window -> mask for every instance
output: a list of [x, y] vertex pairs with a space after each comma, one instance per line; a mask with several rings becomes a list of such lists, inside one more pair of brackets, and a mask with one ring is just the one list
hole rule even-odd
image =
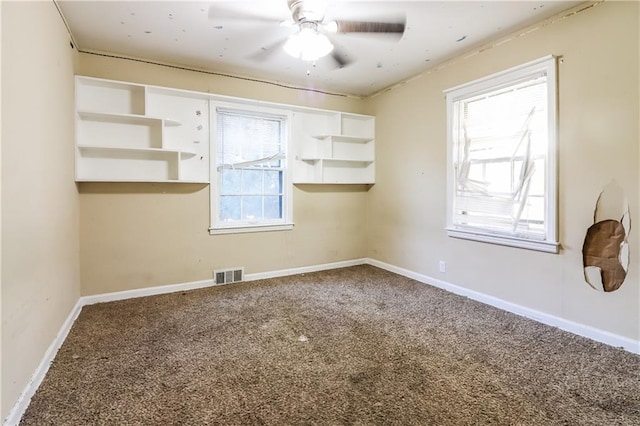
[[557, 253], [558, 249], [556, 225], [556, 81], [555, 58], [547, 57], [446, 91], [448, 140], [448, 236]]
[[212, 105], [212, 122], [215, 128], [213, 137], [212, 156], [211, 209], [212, 219], [211, 234], [291, 229], [291, 199], [287, 168], [287, 143], [289, 122], [288, 113], [260, 108], [240, 109], [236, 106], [220, 105]]

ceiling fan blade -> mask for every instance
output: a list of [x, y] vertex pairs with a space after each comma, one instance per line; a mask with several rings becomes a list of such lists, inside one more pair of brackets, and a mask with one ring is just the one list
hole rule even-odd
[[259, 62], [263, 62], [269, 59], [270, 57], [279, 52], [283, 50], [282, 49], [288, 38], [284, 38], [266, 46], [261, 47], [260, 51], [257, 52], [249, 56], [249, 59], [255, 61]]
[[335, 21], [336, 27], [336, 33], [340, 34], [351, 33], [379, 33], [392, 34], [401, 37], [405, 30], [405, 22], [375, 22], [359, 21], [337, 20]]
[[335, 37], [329, 36], [328, 37], [331, 43], [334, 47], [330, 54], [330, 56], [338, 69], [344, 68], [350, 65], [353, 61], [340, 45], [335, 41]]
[[344, 52], [335, 47], [334, 46], [334, 50], [331, 52], [331, 56], [334, 61], [339, 69], [345, 68], [346, 67], [350, 65], [353, 61], [350, 59], [348, 57]]

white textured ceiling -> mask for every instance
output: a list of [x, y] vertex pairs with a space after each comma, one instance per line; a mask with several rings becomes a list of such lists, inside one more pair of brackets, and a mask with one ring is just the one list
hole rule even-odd
[[320, 59], [314, 65], [289, 57], [280, 47], [268, 56], [263, 51], [291, 34], [292, 30], [277, 23], [291, 18], [285, 0], [219, 1], [200, 2], [180, 1], [77, 1], [57, 0], [58, 4], [80, 51], [115, 55], [277, 82], [283, 84], [337, 93], [366, 96], [413, 76], [447, 59], [509, 33], [536, 23], [581, 3], [576, 1], [349, 1], [328, 0], [327, 19], [341, 19], [382, 21], [404, 15], [406, 19], [406, 30], [401, 39], [377, 34], [346, 34], [332, 36], [336, 45], [353, 63], [340, 69], [330, 57]]

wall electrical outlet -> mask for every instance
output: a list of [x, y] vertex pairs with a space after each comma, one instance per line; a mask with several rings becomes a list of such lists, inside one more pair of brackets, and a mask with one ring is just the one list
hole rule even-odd
[[446, 262], [444, 260], [440, 260], [442, 261], [439, 261], [439, 270], [441, 273], [445, 273], [446, 271]]

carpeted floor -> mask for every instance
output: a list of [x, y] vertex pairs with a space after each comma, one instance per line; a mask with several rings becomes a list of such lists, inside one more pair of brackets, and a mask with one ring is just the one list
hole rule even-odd
[[355, 267], [96, 305], [84, 307], [22, 420], [22, 425], [214, 425], [596, 425], [640, 425], [640, 356], [569, 334], [370, 266]]

